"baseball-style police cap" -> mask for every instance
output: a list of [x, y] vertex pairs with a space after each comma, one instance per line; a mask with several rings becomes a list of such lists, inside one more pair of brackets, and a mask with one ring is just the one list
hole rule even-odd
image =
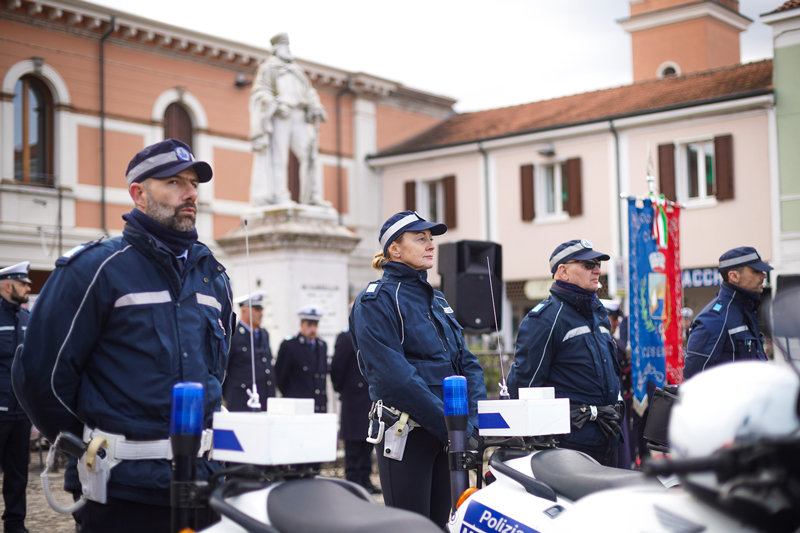
[[379, 234], [379, 242], [385, 255], [390, 244], [401, 234], [408, 231], [419, 231], [430, 230], [432, 235], [436, 236], [444, 234], [447, 230], [447, 225], [440, 223], [433, 223], [427, 221], [414, 211], [409, 210], [395, 214], [384, 223]]
[[32, 283], [28, 276], [30, 265], [30, 261], [23, 261], [23, 262], [1, 269], [0, 270], [0, 280], [13, 279], [28, 283]]
[[301, 320], [318, 322], [322, 317], [324, 313], [321, 308], [316, 306], [311, 305], [309, 306], [305, 306], [299, 309], [298, 314]]
[[129, 186], [133, 183], [139, 183], [149, 178], [166, 178], [174, 176], [186, 169], [194, 167], [199, 182], [204, 183], [210, 181], [213, 175], [212, 169], [208, 163], [196, 160], [189, 147], [183, 142], [173, 139], [166, 140], [149, 146], [138, 153], [130, 162], [126, 174], [127, 185]]
[[236, 303], [241, 307], [246, 307], [263, 308], [266, 295], [265, 291], [257, 291], [249, 295], [245, 295], [238, 298], [233, 302]]
[[759, 271], [766, 272], [773, 270], [773, 268], [762, 260], [760, 255], [754, 247], [738, 247], [724, 253], [719, 259], [719, 271], [725, 271], [743, 266], [749, 266], [754, 269]]
[[578, 261], [596, 259], [603, 261], [608, 261], [610, 256], [594, 250], [592, 244], [585, 239], [568, 241], [558, 246], [551, 255], [549, 263], [553, 276], [559, 265], [572, 261]]

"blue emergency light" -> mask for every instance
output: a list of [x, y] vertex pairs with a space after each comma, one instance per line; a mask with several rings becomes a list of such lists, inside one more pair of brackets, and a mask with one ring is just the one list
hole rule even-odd
[[467, 387], [467, 379], [463, 376], [450, 376], [443, 379], [444, 399], [444, 413], [445, 417], [459, 415], [469, 415], [469, 409]]
[[182, 382], [174, 385], [172, 391], [172, 401], [170, 435], [199, 435], [203, 432], [204, 409], [204, 387], [201, 383], [191, 382]]

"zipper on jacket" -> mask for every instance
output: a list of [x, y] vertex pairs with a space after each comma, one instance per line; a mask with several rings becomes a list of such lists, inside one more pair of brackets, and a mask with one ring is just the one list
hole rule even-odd
[[430, 313], [426, 313], [426, 315], [432, 325], [433, 328], [435, 333], [441, 344], [444, 351], [445, 351], [446, 353], [447, 349], [438, 332], [431, 316]]

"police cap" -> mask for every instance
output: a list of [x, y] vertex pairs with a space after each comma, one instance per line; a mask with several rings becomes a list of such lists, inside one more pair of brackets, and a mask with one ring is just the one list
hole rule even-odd
[[620, 304], [618, 301], [607, 299], [600, 299], [601, 302], [607, 311], [610, 316], [614, 316], [619, 318], [621, 315]]
[[389, 245], [401, 234], [408, 231], [419, 231], [430, 230], [432, 235], [436, 236], [444, 234], [447, 230], [446, 224], [428, 222], [417, 213], [409, 210], [395, 214], [384, 223], [379, 234], [379, 242], [385, 255]]
[[558, 246], [551, 255], [549, 264], [550, 264], [551, 273], [554, 275], [559, 265], [571, 261], [575, 260], [579, 261], [584, 260], [598, 259], [602, 261], [608, 261], [610, 256], [594, 250], [592, 244], [585, 239], [568, 241]]
[[317, 322], [321, 319], [323, 315], [323, 311], [320, 307], [311, 305], [309, 306], [304, 306], [298, 310], [298, 315], [302, 321], [308, 321]]
[[1, 269], [0, 270], [0, 280], [13, 279], [21, 281], [25, 283], [32, 283], [28, 276], [30, 265], [30, 261], [24, 261], [17, 264]]
[[773, 270], [773, 268], [762, 260], [760, 255], [754, 247], [739, 247], [728, 251], [721, 255], [719, 259], [719, 270], [723, 272], [729, 270], [743, 266], [749, 266], [754, 269], [759, 271], [766, 272]]
[[205, 183], [211, 180], [213, 175], [212, 169], [208, 163], [196, 160], [190, 148], [184, 143], [175, 139], [168, 139], [144, 148], [130, 162], [126, 174], [127, 185], [129, 186], [133, 183], [139, 183], [149, 178], [166, 178], [174, 176], [189, 168], [194, 168], [199, 182]]
[[263, 308], [264, 302], [266, 295], [265, 291], [257, 291], [249, 295], [245, 295], [234, 300], [234, 303], [236, 303], [241, 307], [246, 307]]

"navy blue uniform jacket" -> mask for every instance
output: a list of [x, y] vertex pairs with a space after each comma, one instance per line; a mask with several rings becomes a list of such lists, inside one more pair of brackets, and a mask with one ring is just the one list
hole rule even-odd
[[[247, 404], [249, 397], [246, 391], [252, 388], [253, 380], [253, 365], [251, 355], [250, 330], [240, 322], [235, 329], [232, 339], [226, 378], [223, 387], [223, 392], [228, 410], [233, 411], [251, 411]], [[255, 352], [255, 373], [258, 393], [262, 411], [266, 410], [267, 398], [275, 396], [276, 386], [268, 333], [265, 329], [259, 328], [254, 332], [253, 344]]]
[[741, 360], [767, 360], [758, 331], [758, 311], [760, 300], [759, 294], [728, 283], [724, 281], [718, 296], [705, 307], [694, 320], [690, 328], [684, 365], [684, 380], [713, 366], [724, 363]]
[[276, 378], [278, 387], [284, 397], [293, 398], [311, 398], [315, 400], [315, 412], [322, 413], [327, 412], [327, 345], [322, 339], [316, 338], [313, 348], [311, 341], [299, 334], [286, 340], [281, 343], [275, 365]]
[[355, 351], [349, 331], [345, 331], [337, 336], [331, 367], [331, 378], [334, 390], [340, 394], [342, 404], [340, 433], [339, 437], [344, 440], [363, 441], [367, 435], [369, 423], [368, 416], [372, 403], [369, 393], [369, 387], [359, 368]]
[[27, 416], [12, 390], [11, 379], [11, 371], [13, 359], [18, 346], [23, 342], [29, 319], [29, 311], [0, 297], [0, 420], [8, 421], [19, 420], [25, 420]]
[[[579, 295], [553, 287], [548, 298], [533, 308], [525, 317], [518, 332], [515, 353], [515, 361], [510, 370], [507, 381], [511, 398], [518, 398], [521, 387], [554, 387], [556, 398], [569, 398], [572, 405], [588, 405], [603, 406], [614, 405], [618, 400], [620, 388], [617, 346], [610, 333], [607, 311], [599, 300]], [[608, 440], [596, 424], [589, 422], [580, 429], [573, 427], [571, 433], [562, 437], [562, 441], [572, 443], [579, 447], [606, 448]]]
[[478, 426], [477, 401], [487, 398], [483, 371], [477, 358], [465, 346], [462, 330], [443, 294], [432, 287], [427, 281], [427, 271], [417, 271], [400, 262], [389, 262], [383, 266], [384, 274], [380, 281], [371, 284], [357, 297], [350, 316], [350, 330], [361, 368], [368, 382], [371, 399], [408, 413], [412, 419], [438, 438], [445, 445], [448, 441], [443, 409], [443, 378], [453, 375], [464, 375], [467, 379], [469, 402], [469, 435]]
[[[13, 372], [15, 392], [34, 423], [52, 443], [60, 431], [68, 431], [80, 437], [85, 426], [123, 435], [130, 440], [153, 440], [169, 438], [172, 385], [183, 381], [203, 383], [205, 390], [205, 427], [211, 427], [212, 413], [221, 409], [221, 391], [233, 319], [229, 282], [224, 270], [206, 246], [197, 242], [190, 248], [183, 275], [179, 275], [175, 256], [156, 246], [153, 238], [126, 226], [122, 237], [92, 243], [71, 251], [58, 260], [34, 307], [22, 352], [15, 361]], [[165, 460], [124, 460], [112, 470], [107, 490], [110, 497], [168, 506], [172, 465]], [[199, 478], [207, 479], [216, 466], [201, 458], [198, 467]], [[67, 473], [67, 490], [78, 489], [68, 481], [76, 478], [74, 464]]]

